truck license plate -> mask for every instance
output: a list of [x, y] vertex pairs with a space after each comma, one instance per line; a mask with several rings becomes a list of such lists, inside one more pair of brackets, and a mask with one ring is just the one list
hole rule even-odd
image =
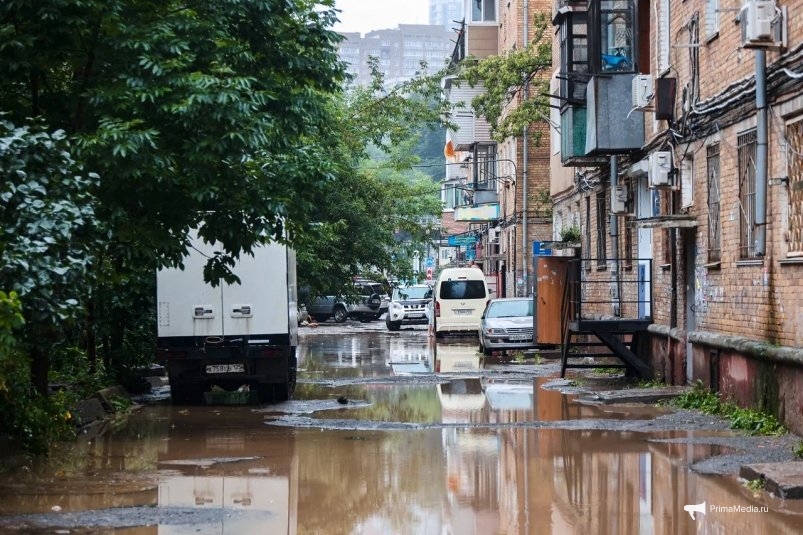
[[244, 364], [240, 363], [235, 364], [226, 364], [206, 365], [206, 373], [209, 374], [232, 373], [244, 373]]

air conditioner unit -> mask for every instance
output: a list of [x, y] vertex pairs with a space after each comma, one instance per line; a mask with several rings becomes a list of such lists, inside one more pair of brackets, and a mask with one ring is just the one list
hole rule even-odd
[[671, 182], [670, 178], [672, 167], [672, 163], [671, 152], [667, 151], [654, 151], [649, 156], [649, 161], [648, 180], [650, 188], [666, 187], [671, 186]]
[[611, 204], [611, 214], [627, 214], [627, 202], [628, 192], [627, 185], [619, 184], [614, 187], [610, 198]]
[[776, 6], [774, 0], [748, 0], [742, 9], [743, 20], [745, 24], [744, 39], [745, 43], [751, 43], [773, 41], [773, 22], [776, 17]]
[[632, 106], [635, 108], [642, 108], [647, 106], [653, 97], [653, 80], [651, 75], [635, 75], [632, 80]]

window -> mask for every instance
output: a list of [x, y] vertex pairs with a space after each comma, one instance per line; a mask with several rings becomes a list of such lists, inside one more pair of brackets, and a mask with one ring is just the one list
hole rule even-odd
[[496, 0], [472, 0], [472, 5], [471, 22], [496, 22]]
[[708, 262], [712, 263], [721, 261], [721, 244], [720, 187], [720, 147], [718, 143], [707, 147], [707, 177], [708, 195], [707, 199], [708, 215]]
[[[598, 5], [599, 12], [594, 15], [594, 31], [599, 33], [596, 37], [595, 52], [599, 57], [594, 59], [595, 64], [599, 61], [599, 71], [616, 71], [633, 72], [635, 47], [634, 32], [634, 2], [630, 0], [599, 0]], [[592, 7], [597, 5], [592, 3]]]
[[585, 12], [569, 12], [560, 24], [561, 54], [560, 77], [560, 90], [561, 104], [566, 103], [576, 105], [585, 103], [588, 78], [588, 53], [587, 16]]
[[803, 117], [787, 126], [787, 134], [788, 168], [787, 172], [789, 197], [788, 226], [789, 237], [788, 246], [788, 256], [803, 256]]
[[720, 23], [719, 18], [719, 0], [706, 0], [705, 23], [705, 37], [709, 39], [715, 36], [719, 33], [719, 27]]
[[596, 198], [597, 224], [597, 267], [605, 267], [607, 258], [607, 243], [606, 239], [607, 229], [606, 221], [607, 215], [607, 194], [608, 190], [597, 191]]
[[757, 138], [756, 129], [738, 135], [737, 140], [738, 173], [739, 187], [740, 224], [739, 259], [751, 259], [756, 257], [754, 240], [756, 209], [756, 167], [755, 162], [757, 146]]
[[483, 299], [486, 297], [485, 284], [483, 280], [450, 280], [441, 282], [439, 298], [446, 300]]
[[496, 144], [485, 144], [479, 143], [475, 145], [473, 157], [477, 166], [472, 166], [473, 170], [477, 174], [474, 177], [478, 189], [495, 189], [494, 179], [496, 176], [495, 170], [496, 162]]
[[458, 184], [451, 183], [453, 184], [444, 184], [442, 191], [442, 201], [444, 205], [444, 209], [452, 209], [463, 204], [462, 200], [463, 200], [461, 188]]
[[622, 219], [622, 228], [620, 228], [620, 233], [623, 241], [620, 255], [623, 260], [622, 264], [624, 268], [632, 268], [633, 260], [633, 238], [634, 230], [631, 224], [632, 220], [631, 214], [635, 213], [635, 180], [630, 180], [627, 184], [627, 197], [625, 206], [628, 215]]

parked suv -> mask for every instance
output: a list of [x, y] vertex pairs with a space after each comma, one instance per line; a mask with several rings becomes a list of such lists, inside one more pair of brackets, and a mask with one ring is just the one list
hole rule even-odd
[[341, 323], [347, 319], [352, 318], [367, 322], [379, 319], [388, 310], [390, 299], [382, 285], [377, 282], [366, 280], [358, 280], [354, 282], [359, 292], [360, 296], [356, 302], [350, 303], [345, 299], [329, 296], [310, 299], [306, 306], [307, 314], [320, 322], [333, 318], [336, 322]]
[[432, 303], [432, 288], [426, 284], [414, 284], [394, 288], [385, 322], [388, 329], [392, 331], [397, 331], [403, 325], [426, 325], [428, 322], [427, 313], [427, 305]]

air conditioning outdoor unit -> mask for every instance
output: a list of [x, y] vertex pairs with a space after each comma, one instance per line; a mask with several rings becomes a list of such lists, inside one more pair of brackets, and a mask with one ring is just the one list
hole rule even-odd
[[632, 80], [632, 106], [635, 108], [642, 108], [647, 106], [652, 99], [654, 94], [653, 85], [653, 79], [651, 75], [635, 75]]
[[775, 0], [747, 0], [740, 12], [740, 19], [742, 46], [746, 48], [786, 48], [788, 39], [788, 13], [787, 6], [777, 7]]
[[627, 185], [621, 184], [617, 184], [613, 189], [611, 197], [611, 205], [610, 209], [612, 214], [627, 214], [627, 204], [628, 190]]
[[771, 41], [773, 37], [772, 24], [776, 14], [775, 0], [748, 0], [742, 9], [746, 26], [745, 35], [745, 40], [749, 42], [764, 41]]
[[648, 180], [650, 188], [666, 187], [671, 186], [670, 176], [672, 168], [672, 163], [671, 152], [667, 151], [654, 151], [649, 156], [649, 161]]

